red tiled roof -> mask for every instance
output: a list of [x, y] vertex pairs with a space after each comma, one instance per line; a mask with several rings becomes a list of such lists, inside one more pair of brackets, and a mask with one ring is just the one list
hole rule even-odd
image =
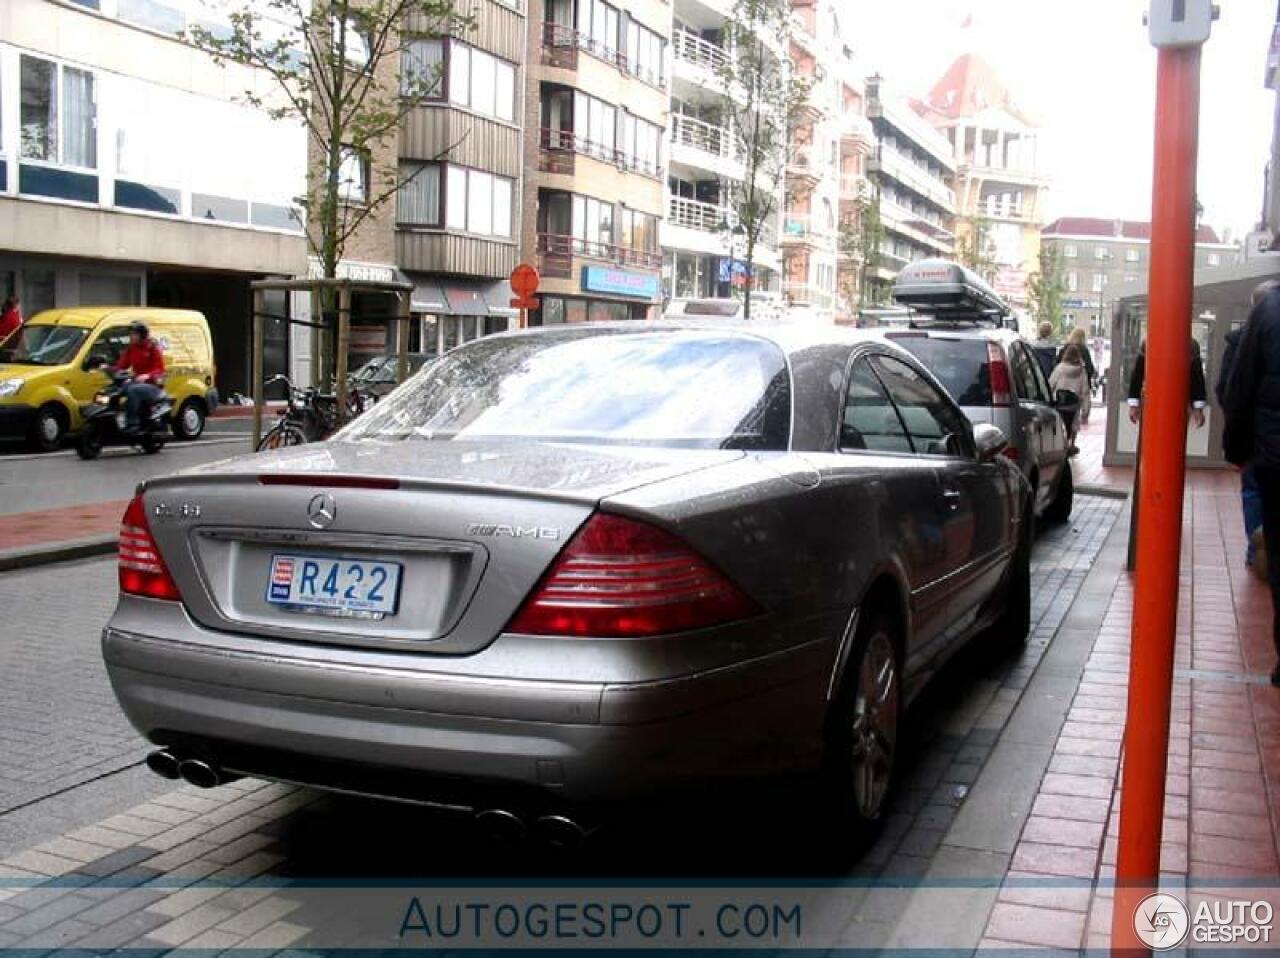
[[[1084, 217], [1063, 217], [1047, 225], [1043, 231], [1043, 235], [1092, 236], [1102, 238], [1149, 240], [1151, 236], [1151, 222]], [[1196, 242], [1206, 244], [1218, 244], [1222, 242], [1215, 230], [1210, 226], [1202, 225], [1197, 229]]]
[[976, 54], [964, 54], [957, 58], [930, 91], [924, 102], [929, 110], [952, 119], [974, 115], [988, 108], [1003, 108], [1025, 123], [1029, 121], [1014, 104], [1008, 89], [989, 64]]

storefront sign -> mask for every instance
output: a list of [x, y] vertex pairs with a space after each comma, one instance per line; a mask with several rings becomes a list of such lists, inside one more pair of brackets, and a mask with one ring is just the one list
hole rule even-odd
[[718, 279], [720, 283], [732, 282], [736, 285], [745, 285], [745, 279], [754, 273], [745, 261], [735, 259], [721, 258], [718, 261]]
[[[337, 278], [361, 282], [394, 282], [396, 273], [392, 267], [344, 260], [339, 262], [336, 270]], [[309, 258], [309, 277], [314, 279], [323, 277], [323, 267], [317, 259]]]
[[658, 297], [660, 290], [660, 278], [657, 274], [597, 266], [587, 266], [583, 268], [582, 287], [584, 291], [626, 296], [652, 300]]

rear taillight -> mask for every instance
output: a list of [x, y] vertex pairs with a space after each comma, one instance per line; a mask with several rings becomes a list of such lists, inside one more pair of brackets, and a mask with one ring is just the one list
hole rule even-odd
[[156, 543], [150, 531], [142, 496], [138, 493], [130, 502], [123, 517], [120, 533], [118, 560], [120, 592], [152, 598], [177, 601], [182, 597], [160, 554]]
[[508, 625], [506, 631], [523, 634], [627, 638], [663, 635], [710, 627], [756, 615], [760, 609], [719, 571], [672, 534], [637, 521], [598, 512], [579, 530]]
[[1011, 383], [1008, 366], [1000, 346], [993, 342], [987, 342], [989, 377], [993, 406], [1006, 407], [1011, 404]]

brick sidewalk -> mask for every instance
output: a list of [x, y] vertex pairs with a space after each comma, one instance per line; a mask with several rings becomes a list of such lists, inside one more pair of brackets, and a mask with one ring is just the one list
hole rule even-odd
[[[1172, 721], [1161, 866], [1163, 883], [1175, 891], [1200, 879], [1275, 879], [1280, 870], [1277, 820], [1280, 816], [1280, 692], [1270, 687], [1267, 677], [1276, 660], [1270, 641], [1270, 599], [1265, 587], [1243, 565], [1245, 541], [1240, 515], [1238, 479], [1233, 471], [1195, 471], [1188, 474]], [[983, 946], [1108, 947], [1119, 810], [1119, 777], [1128, 674], [1133, 585], [1127, 574], [1118, 583], [1013, 857], [1008, 878], [1023, 880], [1018, 888], [1006, 881], [988, 921]], [[1073, 888], [1033, 886], [1050, 877], [1079, 881]]]
[[23, 512], [0, 516], [0, 550], [13, 550], [117, 534], [128, 500], [114, 500], [43, 510]]
[[1103, 465], [1107, 427], [1107, 409], [1095, 407], [1091, 414], [1090, 422], [1082, 427], [1077, 438], [1077, 445], [1080, 451], [1073, 461], [1074, 480], [1077, 487], [1090, 487], [1128, 491], [1132, 487], [1134, 471], [1132, 467]]

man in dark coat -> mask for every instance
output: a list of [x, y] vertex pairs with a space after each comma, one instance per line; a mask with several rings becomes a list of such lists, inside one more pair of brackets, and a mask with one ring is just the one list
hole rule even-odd
[[[1206, 422], [1204, 412], [1208, 398], [1206, 381], [1198, 342], [1192, 339], [1191, 343], [1190, 380], [1190, 396], [1191, 418], [1197, 428], [1202, 428]], [[1140, 347], [1129, 381], [1128, 400], [1130, 421], [1136, 424], [1139, 420], [1145, 382], [1145, 356], [1146, 344], [1144, 340]]]
[[[1280, 660], [1280, 289], [1273, 289], [1253, 308], [1238, 344], [1225, 395], [1223, 444], [1227, 460], [1242, 467], [1252, 462], [1262, 499], [1264, 536], [1267, 552], [1269, 580], [1273, 603], [1273, 640]], [[1279, 661], [1271, 677], [1272, 684], [1280, 686], [1280, 665]]]
[[[1246, 534], [1249, 538], [1246, 553], [1246, 565], [1253, 566], [1255, 559], [1255, 548], [1254, 533], [1262, 526], [1262, 513], [1261, 494], [1252, 464], [1247, 464], [1241, 471], [1241, 489], [1243, 517]], [[1226, 334], [1224, 344], [1224, 350], [1218, 380], [1215, 386], [1215, 395], [1219, 406], [1225, 406], [1226, 390], [1237, 349], [1245, 327], [1241, 325]], [[1267, 280], [1257, 286], [1252, 294], [1251, 307], [1255, 307], [1273, 290], [1280, 287], [1280, 280]]]

